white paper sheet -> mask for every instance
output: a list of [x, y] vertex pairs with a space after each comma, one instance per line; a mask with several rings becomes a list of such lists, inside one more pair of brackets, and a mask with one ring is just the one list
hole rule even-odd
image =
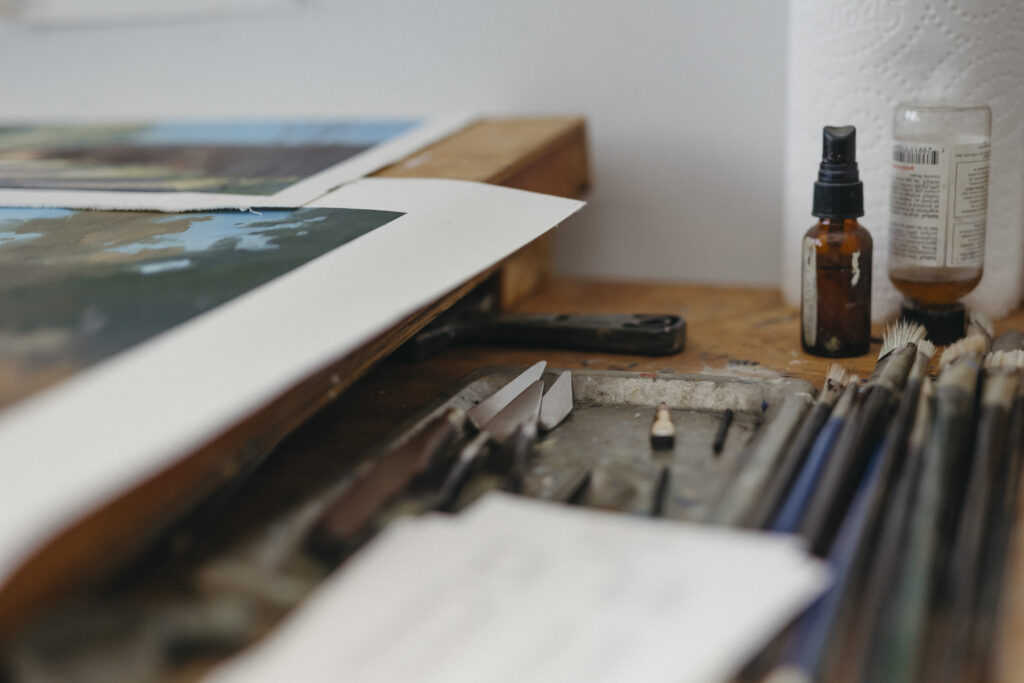
[[209, 679], [218, 683], [294, 680], [443, 683], [456, 680], [477, 683], [563, 681], [652, 683], [714, 681], [728, 679], [790, 619], [825, 588], [828, 571], [789, 537], [627, 517], [493, 493], [457, 519], [430, 517], [400, 524], [386, 532], [310, 597], [304, 607], [265, 641], [213, 673]]
[[278, 396], [297, 382], [351, 351], [552, 228], [581, 207], [583, 202], [475, 183], [447, 180], [369, 179], [353, 183], [316, 202], [316, 206], [404, 211], [406, 215], [204, 314], [11, 407], [0, 415], [0, 500], [4, 500], [0, 524], [0, 585], [43, 542], [87, 511], [154, 474]]
[[223, 209], [274, 208], [295, 208], [306, 204], [345, 184], [373, 173], [465, 127], [475, 118], [468, 114], [431, 119], [394, 139], [380, 144], [300, 181], [272, 195], [257, 195], [190, 192], [141, 192], [131, 191], [0, 189], [0, 206], [15, 207], [178, 212]]

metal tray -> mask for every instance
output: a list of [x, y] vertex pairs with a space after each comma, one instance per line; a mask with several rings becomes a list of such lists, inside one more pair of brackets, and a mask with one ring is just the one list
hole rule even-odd
[[[650, 514], [661, 468], [668, 467], [669, 479], [661, 514], [668, 518], [704, 522], [721, 491], [740, 466], [740, 453], [754, 432], [768, 407], [791, 393], [815, 391], [812, 385], [804, 381], [783, 377], [752, 377], [572, 370], [573, 411], [564, 422], [534, 445], [531, 462], [523, 483], [523, 494], [542, 497], [584, 464], [591, 470], [591, 482], [580, 504], [638, 514]], [[383, 448], [395, 442], [449, 405], [466, 409], [482, 400], [516, 376], [521, 368], [491, 368], [480, 369], [463, 379], [448, 395], [405, 425]], [[648, 432], [659, 403], [668, 405], [677, 431], [672, 449], [653, 449]], [[475, 477], [462, 496], [460, 508], [499, 483], [500, 477], [484, 472]], [[711, 445], [725, 409], [734, 411], [734, 418], [721, 452], [715, 455]], [[394, 509], [395, 515], [414, 511], [422, 502], [414, 495]], [[543, 377], [549, 387], [562, 371], [551, 369]]]

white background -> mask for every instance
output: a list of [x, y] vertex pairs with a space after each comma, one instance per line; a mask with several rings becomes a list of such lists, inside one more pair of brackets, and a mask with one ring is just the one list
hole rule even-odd
[[[499, 114], [583, 114], [589, 119], [594, 185], [590, 207], [557, 233], [556, 267], [562, 274], [642, 280], [677, 280], [774, 285], [778, 284], [783, 182], [786, 0], [502, 0], [365, 0], [346, 2], [309, 0], [293, 9], [224, 18], [183, 20], [175, 23], [33, 28], [15, 23], [0, 24], [0, 118], [324, 116], [347, 112], [393, 114], [479, 112]], [[812, 178], [808, 178], [808, 214]]]

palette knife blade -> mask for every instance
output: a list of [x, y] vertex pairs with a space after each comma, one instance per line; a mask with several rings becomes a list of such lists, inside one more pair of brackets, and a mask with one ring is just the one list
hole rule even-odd
[[482, 428], [528, 387], [541, 378], [546, 366], [546, 361], [539, 361], [493, 394], [467, 411], [467, 416], [470, 422], [478, 429]]

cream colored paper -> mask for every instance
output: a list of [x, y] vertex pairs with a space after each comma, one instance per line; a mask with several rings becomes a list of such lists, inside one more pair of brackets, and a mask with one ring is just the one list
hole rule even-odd
[[298, 680], [311, 683], [331, 681], [521, 683], [552, 681], [690, 683], [727, 680], [827, 584], [827, 570], [790, 537], [639, 518], [492, 493], [457, 517], [417, 519], [392, 527], [310, 596], [302, 607], [269, 637], [208, 677], [216, 683]]
[[34, 551], [79, 516], [171, 465], [182, 456], [274, 399], [303, 378], [359, 347], [419, 308], [430, 303], [555, 226], [582, 206], [583, 202], [487, 185], [451, 180], [368, 179], [352, 183], [316, 202], [314, 206], [402, 211], [407, 214], [217, 308], [83, 372], [0, 413], [0, 497], [4, 502], [0, 523], [0, 584]]

